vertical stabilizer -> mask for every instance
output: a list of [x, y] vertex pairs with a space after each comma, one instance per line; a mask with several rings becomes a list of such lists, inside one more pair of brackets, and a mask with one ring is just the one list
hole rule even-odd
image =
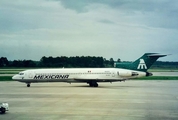
[[152, 66], [155, 61], [156, 63], [156, 61], [159, 57], [163, 57], [167, 55], [164, 55], [156, 53], [145, 53], [144, 55], [132, 63], [132, 69], [140, 71], [144, 71], [145, 72]]
[[168, 55], [166, 55], [155, 53], [146, 53], [138, 59], [132, 63], [115, 63], [115, 67], [118, 68], [130, 69], [133, 70], [142, 71], [146, 72], [153, 64], [159, 57], [163, 57]]

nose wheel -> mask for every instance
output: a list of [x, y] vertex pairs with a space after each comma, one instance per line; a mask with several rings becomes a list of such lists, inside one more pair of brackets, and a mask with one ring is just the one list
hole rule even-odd
[[27, 83], [27, 87], [30, 87], [30, 83]]

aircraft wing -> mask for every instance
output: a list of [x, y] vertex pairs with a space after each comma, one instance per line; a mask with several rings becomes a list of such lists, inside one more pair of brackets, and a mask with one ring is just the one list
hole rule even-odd
[[121, 81], [125, 81], [126, 79], [121, 78], [123, 79], [104, 79], [90, 78], [85, 79], [87, 78], [74, 78], [75, 81], [80, 82], [88, 82], [92, 81], [99, 82], [114, 82]]

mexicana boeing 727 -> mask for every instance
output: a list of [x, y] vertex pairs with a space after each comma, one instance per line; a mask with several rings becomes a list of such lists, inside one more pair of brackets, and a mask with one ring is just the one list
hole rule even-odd
[[50, 82], [59, 82], [78, 83], [86, 83], [90, 85], [88, 86], [94, 87], [98, 87], [98, 82], [111, 82], [124, 81], [128, 79], [137, 78], [146, 76], [150, 76], [153, 74], [148, 72], [147, 71], [156, 60], [160, 57], [163, 57], [167, 55], [165, 55], [154, 53], [145, 53], [145, 54], [135, 61], [131, 63], [115, 63], [115, 67], [113, 68], [65, 68], [45, 69], [35, 69], [27, 70], [20, 72], [20, 73], [13, 76], [12, 79], [17, 81], [26, 83], [29, 88], [31, 83]]

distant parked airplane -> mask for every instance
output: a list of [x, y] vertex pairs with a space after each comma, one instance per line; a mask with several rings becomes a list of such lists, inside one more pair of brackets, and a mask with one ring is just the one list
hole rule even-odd
[[18, 74], [13, 76], [12, 79], [17, 81], [26, 83], [29, 88], [31, 83], [46, 82], [62, 82], [75, 83], [79, 83], [84, 82], [82, 83], [87, 83], [92, 87], [98, 87], [97, 81], [98, 82], [111, 82], [124, 81], [128, 79], [141, 77], [146, 76], [150, 76], [153, 74], [146, 71], [151, 67], [151, 66], [159, 57], [163, 57], [167, 55], [163, 55], [155, 53], [145, 53], [145, 54], [134, 62], [125, 64], [126, 63], [115, 63], [115, 68], [70, 68], [50, 69], [37, 69], [27, 70], [23, 71]]

